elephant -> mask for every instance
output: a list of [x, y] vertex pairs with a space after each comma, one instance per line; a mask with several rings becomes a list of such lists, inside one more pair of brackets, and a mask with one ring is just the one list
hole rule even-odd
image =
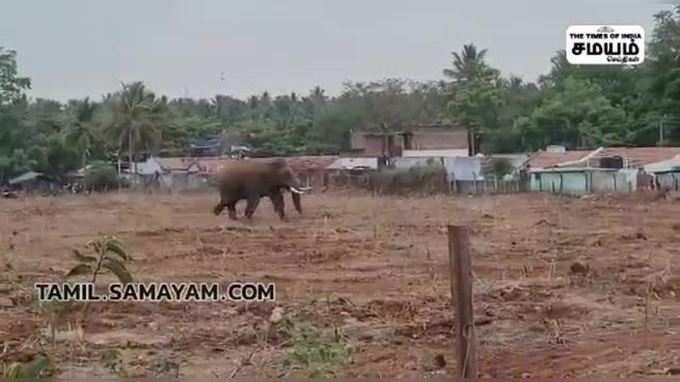
[[216, 182], [220, 196], [220, 200], [213, 210], [214, 214], [219, 215], [227, 206], [230, 219], [237, 220], [235, 207], [238, 201], [245, 199], [248, 203], [244, 213], [247, 218], [251, 219], [262, 197], [268, 196], [280, 218], [285, 221], [285, 217], [283, 191], [287, 190], [291, 192], [293, 203], [298, 213], [302, 215], [301, 195], [312, 188], [302, 187], [299, 179], [283, 158], [274, 160], [236, 160], [224, 166], [217, 175]]

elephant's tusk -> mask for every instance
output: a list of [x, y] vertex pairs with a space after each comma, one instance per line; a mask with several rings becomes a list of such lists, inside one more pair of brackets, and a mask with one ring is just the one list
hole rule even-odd
[[290, 187], [291, 192], [293, 192], [297, 194], [304, 194], [304, 191], [302, 191], [294, 187]]
[[306, 192], [311, 190], [313, 188], [311, 187], [300, 187], [299, 190], [303, 192]]

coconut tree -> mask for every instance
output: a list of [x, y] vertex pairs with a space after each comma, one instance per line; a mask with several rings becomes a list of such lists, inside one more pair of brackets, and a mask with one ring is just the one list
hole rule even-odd
[[82, 167], [86, 166], [88, 160], [92, 153], [92, 149], [97, 139], [94, 130], [94, 118], [96, 110], [96, 104], [90, 102], [88, 97], [81, 101], [71, 102], [65, 138], [66, 143], [77, 146], [81, 154]]
[[487, 53], [487, 49], [478, 50], [474, 44], [469, 44], [464, 46], [460, 53], [456, 52], [451, 53], [453, 57], [452, 62], [453, 68], [447, 68], [443, 70], [444, 75], [452, 79], [458, 83], [465, 82], [469, 82], [492, 73], [492, 69], [486, 64], [485, 59]]
[[160, 143], [163, 112], [165, 104], [164, 99], [157, 99], [153, 93], [147, 89], [141, 81], [128, 84], [123, 83], [120, 92], [109, 98], [110, 108], [109, 118], [106, 124], [106, 129], [111, 136], [119, 141], [118, 150], [119, 158], [126, 146], [128, 151], [128, 158], [131, 165], [131, 170], [136, 174], [136, 168], [134, 164], [134, 157], [140, 147], [150, 149], [155, 145]]
[[443, 74], [453, 80], [449, 87], [449, 95], [450, 99], [449, 110], [453, 118], [468, 129], [468, 144], [471, 149], [470, 154], [476, 153], [478, 144], [475, 138], [480, 130], [497, 126], [497, 115], [502, 101], [501, 90], [500, 72], [488, 65], [485, 61], [487, 49], [478, 50], [474, 44], [464, 45], [461, 53], [453, 52], [452, 68], [443, 69]]

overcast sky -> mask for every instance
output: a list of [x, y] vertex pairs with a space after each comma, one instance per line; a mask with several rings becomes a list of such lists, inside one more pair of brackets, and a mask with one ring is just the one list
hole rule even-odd
[[218, 93], [243, 97], [268, 90], [273, 94], [296, 92], [304, 94], [318, 84], [331, 95], [338, 94], [345, 80], [364, 81], [393, 77], [427, 80], [440, 79], [442, 69], [450, 65], [451, 52], [470, 42], [489, 50], [488, 61], [507, 75], [511, 73], [532, 81], [550, 68], [549, 58], [565, 45], [565, 29], [571, 24], [640, 24], [651, 35], [654, 14], [671, 6], [647, 0], [418, 0], [142, 0], [91, 1], [87, 0], [11, 0], [3, 4], [0, 16], [0, 46], [17, 50], [21, 73], [33, 79], [32, 97], [48, 97], [62, 100], [92, 96], [98, 99], [104, 93], [117, 90], [121, 81], [142, 80], [155, 91], [170, 96], [210, 97]]

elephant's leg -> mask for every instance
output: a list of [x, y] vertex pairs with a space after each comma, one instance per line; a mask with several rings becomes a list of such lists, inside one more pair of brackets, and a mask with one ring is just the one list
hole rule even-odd
[[214, 207], [213, 211], [215, 215], [220, 215], [220, 214], [223, 210], [226, 205], [220, 199], [220, 202]]
[[283, 195], [279, 190], [275, 190], [277, 191], [272, 191], [269, 196], [271, 200], [274, 207], [274, 209], [278, 214], [280, 216], [281, 220], [285, 220], [285, 205]]
[[225, 205], [229, 208], [228, 209], [229, 218], [232, 220], [237, 220], [237, 215], [235, 205], [236, 207], [236, 201], [233, 201]]
[[[213, 211], [215, 215], [219, 215], [223, 211], [225, 207], [229, 207], [231, 205], [235, 204], [235, 199], [231, 193], [227, 192], [222, 192], [220, 195], [220, 200], [218, 204], [214, 207]], [[231, 216], [231, 207], [230, 210], [230, 218]]]
[[248, 196], [247, 201], [247, 205], [245, 211], [245, 216], [249, 219], [251, 219], [260, 201], [260, 195], [256, 193], [252, 193]]

